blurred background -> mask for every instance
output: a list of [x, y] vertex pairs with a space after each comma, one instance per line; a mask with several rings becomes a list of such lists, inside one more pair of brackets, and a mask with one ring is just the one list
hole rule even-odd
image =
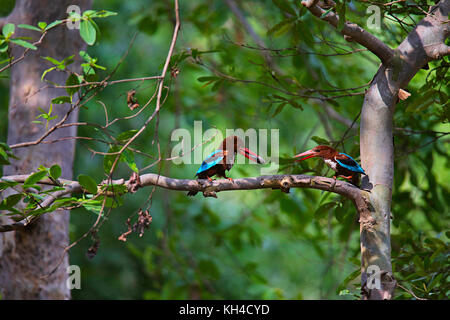
[[[352, 204], [340, 196], [310, 189], [291, 189], [289, 194], [276, 190], [230, 191], [218, 193], [218, 198], [188, 197], [182, 192], [147, 187], [125, 197], [123, 205], [106, 215], [95, 237], [82, 240], [70, 252], [70, 263], [81, 267], [81, 290], [72, 290], [73, 299], [353, 299], [359, 296], [360, 247], [358, 218]], [[359, 118], [364, 90], [378, 69], [378, 59], [355, 44], [347, 42], [332, 28], [299, 7], [299, 1], [208, 1], [180, 1], [181, 28], [171, 65], [170, 91], [161, 111], [159, 122], [159, 139], [163, 156], [169, 157], [176, 142], [170, 142], [173, 129], [183, 128], [193, 132], [194, 121], [202, 121], [203, 130], [216, 128], [225, 134], [225, 129], [279, 129], [280, 149], [280, 173], [333, 175], [320, 161], [312, 159], [300, 165], [289, 160], [292, 155], [324, 143], [339, 143], [338, 148], [359, 160]], [[392, 250], [394, 274], [405, 289], [398, 288], [395, 298], [414, 298], [410, 291], [419, 297], [447, 299], [449, 292], [448, 280], [449, 172], [449, 138], [436, 132], [448, 132], [448, 58], [430, 64], [430, 69], [420, 71], [408, 86], [411, 98], [398, 104], [395, 117], [395, 181], [392, 206]], [[175, 20], [172, 1], [136, 1], [94, 0], [93, 8], [118, 12], [116, 16], [96, 20], [100, 30], [96, 44], [86, 51], [108, 70], [98, 72], [100, 80], [114, 69], [123, 55], [129, 51], [114, 75], [113, 80], [160, 75], [168, 50]], [[127, 91], [135, 89], [137, 99], [142, 106], [154, 92], [156, 81], [125, 83], [107, 87], [80, 111], [80, 121], [105, 124], [105, 112], [101, 102], [107, 107], [109, 120], [134, 114], [127, 106]], [[420, 12], [393, 13], [384, 13], [383, 28], [370, 30], [394, 49], [421, 18]], [[100, 181], [104, 178], [102, 155], [92, 155], [91, 149], [107, 152], [109, 147], [98, 142], [78, 142], [73, 176], [86, 173]], [[200, 165], [177, 165], [170, 161], [164, 161], [140, 173], [154, 172], [174, 178], [191, 179]], [[71, 212], [71, 241], [75, 241], [91, 227], [97, 218], [95, 212], [82, 208]], [[136, 220], [138, 209], [148, 209], [153, 219], [149, 229], [140, 238], [138, 233], [131, 233], [125, 242], [117, 240], [127, 229], [127, 219]], [[154, 102], [140, 115], [129, 120], [119, 121], [111, 127], [113, 135], [140, 128], [154, 109]], [[347, 1], [346, 18], [366, 28], [368, 2]], [[6, 141], [8, 91], [8, 79], [0, 79], [0, 141]], [[136, 149], [157, 157], [153, 123], [134, 145]], [[235, 178], [261, 175], [257, 165], [241, 164], [234, 167], [228, 176]], [[122, 162], [113, 178], [128, 178], [132, 171]], [[151, 158], [134, 154], [138, 167], [143, 168], [154, 162]], [[102, 136], [91, 127], [79, 127], [79, 136]], [[320, 100], [294, 96], [299, 92], [304, 95], [341, 98]], [[86, 254], [93, 245], [98, 247], [96, 254]], [[406, 19], [399, 23], [390, 14]]]

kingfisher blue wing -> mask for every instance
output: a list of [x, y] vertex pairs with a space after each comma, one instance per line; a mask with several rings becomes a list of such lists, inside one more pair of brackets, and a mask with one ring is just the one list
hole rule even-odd
[[365, 175], [366, 174], [364, 171], [356, 161], [350, 156], [344, 153], [339, 153], [336, 157], [335, 155], [335, 160], [343, 167], [353, 172], [361, 173]]
[[224, 159], [224, 155], [223, 150], [216, 150], [207, 157], [202, 163], [196, 174], [197, 175], [200, 173], [205, 171], [218, 164]]

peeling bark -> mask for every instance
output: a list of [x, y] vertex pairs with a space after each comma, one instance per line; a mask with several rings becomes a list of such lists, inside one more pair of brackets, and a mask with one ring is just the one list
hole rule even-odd
[[[362, 213], [366, 220], [370, 218], [375, 223], [368, 225], [361, 223], [360, 231], [361, 237], [362, 299], [389, 299], [393, 297], [396, 284], [392, 271], [391, 258], [390, 230], [392, 190], [394, 174], [393, 117], [400, 87], [404, 89], [414, 76], [427, 62], [442, 56], [436, 52], [443, 52], [442, 46], [449, 33], [448, 15], [450, 10], [450, 0], [444, 0], [434, 7], [428, 16], [421, 21], [395, 51], [394, 58], [386, 65], [382, 65], [375, 76], [365, 96], [361, 114], [360, 135], [360, 150], [362, 166], [369, 175], [362, 180], [362, 187], [371, 191], [368, 197], [371, 205], [369, 211]], [[381, 287], [376, 289], [369, 280], [370, 276], [367, 271], [370, 266], [377, 266], [380, 272]]]

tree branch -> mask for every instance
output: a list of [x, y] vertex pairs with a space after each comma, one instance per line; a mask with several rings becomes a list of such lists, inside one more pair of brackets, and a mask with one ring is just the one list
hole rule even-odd
[[[290, 188], [311, 188], [336, 193], [352, 200], [357, 207], [359, 212], [364, 211], [362, 208], [366, 206], [364, 192], [355, 186], [347, 182], [319, 176], [299, 175], [273, 175], [236, 179], [232, 181], [224, 179], [211, 181], [205, 180], [176, 179], [163, 176], [156, 174], [151, 173], [140, 176], [140, 182], [139, 187], [155, 186], [171, 190], [182, 191], [195, 191], [202, 192], [205, 197], [217, 197], [217, 192], [237, 190], [278, 189], [284, 192], [289, 192]], [[87, 193], [77, 181], [73, 181], [61, 179], [55, 182], [47, 178], [40, 181], [39, 184], [52, 185], [62, 184], [65, 189], [53, 193], [46, 197], [40, 204], [39, 208], [48, 208], [57, 199], [72, 193]], [[12, 224], [0, 226], [0, 232], [6, 232], [16, 230], [28, 226], [40, 217], [27, 217], [27, 218]], [[98, 186], [111, 185], [126, 185], [128, 192], [136, 192], [136, 185], [130, 180], [119, 179], [111, 182], [104, 181]], [[2, 176], [1, 180], [15, 181], [23, 184], [29, 175]]]
[[[377, 56], [381, 60], [383, 64], [387, 64], [394, 55], [394, 51], [382, 41], [356, 24], [349, 22], [345, 22], [341, 31], [339, 32], [344, 35], [350, 37], [355, 41], [366, 48]], [[308, 0], [301, 3], [314, 15], [329, 23], [336, 28], [337, 28], [340, 19], [336, 13], [330, 12], [323, 17], [322, 16], [326, 11], [317, 5], [317, 1]]]
[[[360, 230], [362, 267], [361, 274], [361, 291], [363, 299], [389, 299], [393, 297], [396, 283], [392, 272], [390, 233], [391, 209], [394, 169], [393, 121], [395, 108], [398, 101], [398, 93], [400, 88], [405, 88], [409, 82], [424, 65], [438, 56], [431, 55], [427, 50], [433, 50], [433, 46], [443, 44], [450, 32], [449, 28], [448, 17], [450, 10], [450, 0], [441, 0], [431, 11], [408, 35], [395, 51], [395, 55], [390, 65], [382, 65], [373, 79], [364, 99], [360, 124], [360, 145], [361, 163], [367, 174], [362, 180], [362, 187], [372, 190], [369, 197], [371, 205], [367, 216], [372, 218], [374, 225], [369, 229], [362, 225]], [[369, 268], [375, 265], [380, 269], [381, 284], [378, 289], [367, 285], [370, 279]]]

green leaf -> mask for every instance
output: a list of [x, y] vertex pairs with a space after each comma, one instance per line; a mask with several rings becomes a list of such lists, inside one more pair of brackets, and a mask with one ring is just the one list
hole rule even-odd
[[421, 271], [425, 271], [425, 269], [423, 261], [418, 255], [415, 255], [413, 259], [414, 265]]
[[273, 117], [274, 117], [279, 114], [287, 103], [288, 102], [284, 102], [280, 104], [279, 104], [277, 108], [272, 116]]
[[47, 28], [47, 23], [45, 22], [38, 22], [38, 27], [42, 29], [43, 30], [45, 30], [46, 26]]
[[95, 43], [96, 37], [96, 30], [94, 26], [91, 22], [90, 20], [82, 20], [80, 24], [80, 35], [85, 42], [89, 45], [93, 45]]
[[96, 194], [97, 192], [97, 185], [94, 179], [89, 176], [84, 174], [80, 174], [78, 177], [78, 181], [82, 187], [88, 191], [89, 193]]
[[8, 42], [5, 41], [0, 39], [0, 53], [6, 52], [8, 49]]
[[[13, 57], [9, 58], [6, 58], [8, 59], [2, 60], [0, 61], [0, 65], [4, 63], [8, 63], [13, 60]], [[9, 78], [6, 76], [0, 76], [0, 80], [2, 78]], [[1, 49], [0, 47], [0, 52], [2, 52]], [[1, 44], [0, 46], [1, 48]]]
[[62, 96], [52, 99], [52, 104], [58, 104], [71, 103], [72, 100], [71, 97], [67, 96]]
[[0, 180], [0, 191], [4, 190], [11, 187], [18, 185], [18, 182], [5, 180]]
[[51, 29], [60, 24], [64, 22], [61, 20], [57, 20], [51, 23], [47, 26], [45, 28], [46, 31]]
[[0, 210], [8, 210], [14, 206], [22, 199], [23, 195], [21, 194], [13, 194], [4, 199], [0, 203]]
[[337, 203], [335, 202], [329, 202], [322, 205], [318, 208], [317, 209], [314, 214], [316, 218], [321, 218], [331, 209], [335, 207], [336, 207]]
[[268, 30], [267, 35], [269, 36], [273, 35], [278, 37], [283, 35], [287, 33], [293, 26], [296, 19], [297, 18], [288, 18], [290, 19], [286, 19], [277, 24], [270, 29]]
[[[113, 198], [108, 197], [105, 201], [105, 207], [117, 208], [118, 207], [123, 205], [123, 197], [117, 196]], [[99, 200], [102, 202], [104, 199], [104, 197], [99, 197]]]
[[339, 293], [344, 290], [348, 283], [355, 279], [360, 275], [361, 271], [360, 269], [357, 269], [345, 278], [344, 280], [339, 286], [336, 291], [336, 293]]
[[115, 12], [105, 10], [101, 10], [96, 12], [95, 17], [102, 18], [108, 17], [110, 16], [114, 16], [118, 14]]
[[221, 86], [225, 83], [225, 80], [221, 79], [217, 81], [216, 81], [212, 87], [211, 86], [211, 91], [215, 91], [219, 90]]
[[310, 138], [319, 145], [330, 145], [330, 142], [323, 138], [317, 136], [314, 136]]
[[133, 137], [138, 131], [139, 130], [128, 130], [130, 131], [126, 131], [119, 134], [116, 139], [119, 141], [126, 141]]
[[30, 43], [24, 40], [20, 39], [11, 39], [10, 42], [14, 43], [21, 46], [29, 49], [36, 50], [37, 48], [37, 47]]
[[126, 149], [123, 154], [126, 162], [130, 169], [137, 173], [139, 173], [139, 170], [135, 162], [134, 155], [130, 150]]
[[56, 180], [57, 179], [61, 176], [62, 170], [60, 166], [58, 165], [53, 165], [49, 170], [50, 176], [54, 179]]
[[293, 107], [297, 109], [303, 110], [303, 108], [300, 104], [293, 100], [289, 100], [288, 103]]
[[344, 27], [346, 20], [345, 16], [346, 12], [346, 0], [340, 0], [336, 7], [339, 18], [338, 24], [336, 28], [340, 33]]
[[[113, 154], [111, 155], [105, 155], [104, 158], [103, 162], [104, 172], [107, 174], [109, 174], [113, 164], [115, 160], [118, 155], [117, 154]], [[117, 146], [112, 146], [108, 151], [108, 153], [114, 153], [119, 151], [121, 149]], [[119, 161], [124, 161], [124, 156], [122, 155], [124, 154], [120, 155]]]
[[8, 39], [13, 33], [14, 35], [15, 29], [15, 25], [11, 23], [7, 23], [7, 24], [3, 26], [2, 32], [4, 37]]
[[117, 185], [102, 185], [101, 187], [102, 191], [106, 191], [114, 193], [114, 195], [122, 195], [127, 193], [128, 191], [128, 189], [126, 185], [124, 184], [119, 185], [115, 184]]
[[296, 15], [296, 13], [295, 11], [286, 0], [272, 0], [272, 1], [278, 8], [287, 13], [292, 15]]
[[82, 17], [86, 18], [93, 17], [95, 16], [96, 10], [87, 10], [82, 13]]
[[432, 103], [433, 103], [433, 98], [435, 94], [434, 90], [428, 90], [421, 96], [417, 98], [407, 105], [406, 112], [417, 112], [422, 110], [427, 107]]
[[[66, 81], [66, 86], [75, 86], [80, 84], [80, 82], [78, 76], [72, 73], [73, 74], [70, 74]], [[66, 88], [66, 92], [68, 93], [70, 97], [73, 97], [74, 94], [79, 91], [80, 88], [79, 87], [76, 87], [72, 88]]]
[[96, 33], [100, 34], [100, 29], [96, 23], [93, 19], [89, 19], [89, 20], [94, 28], [95, 28], [96, 32]]
[[83, 51], [79, 51], [80, 58], [81, 56], [85, 61], [90, 62], [92, 59], [87, 52], [86, 52], [82, 50]]
[[72, 56], [69, 56], [65, 58], [61, 61], [62, 64], [67, 65], [68, 65], [74, 62], [73, 58], [74, 56], [75, 55], [70, 55]]
[[52, 67], [44, 71], [41, 77], [41, 81], [43, 81], [46, 74], [51, 71], [55, 69], [56, 69], [56, 67]]
[[26, 24], [19, 24], [18, 27], [20, 28], [27, 29], [35, 31], [42, 32], [42, 30], [35, 26], [30, 25]]
[[63, 63], [51, 57], [47, 56], [48, 57], [41, 57], [44, 59], [56, 65], [60, 65]]
[[197, 78], [197, 81], [202, 82], [215, 81], [220, 79], [219, 77], [213, 76], [203, 76], [205, 77], [201, 77]]
[[43, 178], [47, 176], [47, 171], [39, 171], [35, 173], [34, 173], [27, 178], [24, 183], [24, 188], [35, 184], [43, 179]]
[[5, 165], [10, 164], [8, 158], [9, 160], [9, 156], [7, 152], [0, 146], [0, 163], [1, 165]]

